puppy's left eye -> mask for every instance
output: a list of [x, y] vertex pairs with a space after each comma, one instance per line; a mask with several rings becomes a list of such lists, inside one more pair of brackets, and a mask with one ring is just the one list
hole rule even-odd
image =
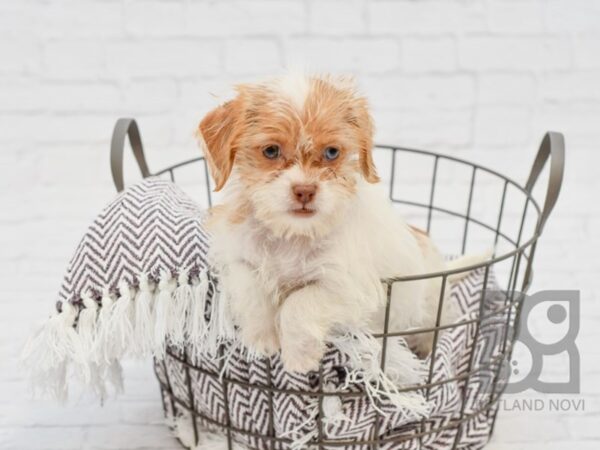
[[280, 147], [277, 145], [271, 145], [263, 149], [263, 155], [267, 158], [273, 160], [279, 158], [281, 152], [280, 151]]
[[334, 147], [328, 147], [324, 150], [323, 155], [325, 159], [331, 161], [336, 159], [339, 157], [340, 151], [338, 148]]

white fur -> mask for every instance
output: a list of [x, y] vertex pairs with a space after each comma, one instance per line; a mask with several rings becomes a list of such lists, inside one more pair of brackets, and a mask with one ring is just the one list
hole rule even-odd
[[[336, 326], [363, 328], [366, 323], [373, 332], [382, 332], [386, 293], [381, 281], [389, 277], [414, 275], [443, 270], [445, 266], [441, 257], [432, 246], [422, 249], [414, 233], [394, 211], [384, 192], [357, 176], [355, 194], [345, 191], [334, 181], [321, 181], [314, 204], [315, 214], [310, 217], [297, 217], [289, 212], [291, 203], [290, 189], [294, 183], [303, 182], [301, 169], [296, 166], [286, 170], [274, 181], [255, 191], [252, 198], [254, 214], [241, 223], [217, 222], [213, 228], [212, 258], [221, 271], [222, 285], [230, 287], [231, 311], [240, 328], [242, 341], [257, 351], [269, 354], [281, 346], [283, 360], [287, 369], [301, 371], [316, 369], [327, 338]], [[410, 328], [435, 326], [441, 283], [440, 277], [429, 280], [393, 283], [389, 332], [405, 331]], [[430, 347], [431, 335], [411, 343], [424, 352]], [[444, 312], [444, 322], [452, 315], [447, 307]], [[236, 191], [238, 183], [229, 184]], [[235, 192], [228, 193], [235, 199]]]
[[310, 85], [306, 76], [300, 72], [294, 73], [291, 72], [277, 79], [277, 86], [283, 97], [287, 98], [295, 108], [300, 112], [303, 108], [310, 89]]

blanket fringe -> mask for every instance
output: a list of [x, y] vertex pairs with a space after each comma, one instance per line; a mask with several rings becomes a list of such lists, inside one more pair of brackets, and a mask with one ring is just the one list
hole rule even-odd
[[133, 342], [133, 334], [134, 306], [133, 299], [135, 294], [127, 282], [123, 281], [118, 286], [120, 297], [110, 306], [109, 318], [105, 325], [104, 341], [106, 346], [112, 342], [113, 346], [112, 357], [119, 358], [127, 352], [131, 343]]
[[[34, 383], [62, 399], [66, 399], [68, 366], [72, 365], [76, 374], [104, 399], [107, 393], [106, 382], [111, 383], [117, 392], [122, 391], [122, 372], [119, 361], [123, 356], [164, 358], [167, 346], [183, 349], [185, 344], [190, 344], [192, 360], [209, 357], [223, 359], [221, 377], [233, 355], [255, 357], [242, 347], [236, 335], [226, 293], [219, 292], [206, 271], [194, 272], [183, 270], [175, 276], [164, 270], [157, 279], [143, 273], [134, 283], [121, 282], [115, 296], [105, 288], [99, 301], [89, 292], [84, 292], [79, 303], [63, 302], [61, 312], [52, 316], [27, 344], [22, 355], [22, 360], [29, 369]], [[343, 390], [352, 382], [362, 386], [376, 410], [385, 415], [378, 406], [383, 400], [418, 420], [429, 412], [429, 405], [422, 394], [399, 392], [398, 387], [417, 384], [423, 381], [425, 373], [424, 365], [408, 348], [402, 339], [388, 338], [385, 374], [381, 368], [382, 344], [367, 331], [347, 331], [331, 337], [333, 345], [347, 358], [349, 370]], [[304, 419], [283, 434], [292, 437], [291, 449], [303, 449], [316, 435], [315, 421], [319, 412], [318, 403], [309, 401]], [[323, 404], [326, 423], [332, 424], [347, 420], [339, 396], [328, 396]], [[225, 353], [218, 351], [224, 341], [230, 344]]]
[[66, 400], [67, 395], [66, 376], [68, 361], [82, 361], [85, 357], [80, 337], [74, 327], [78, 312], [78, 308], [74, 305], [66, 303], [63, 307], [61, 312], [52, 316], [45, 324], [27, 343], [22, 354], [22, 360], [30, 370], [33, 386], [52, 393], [57, 398], [62, 401]]
[[113, 357], [113, 343], [108, 332], [109, 327], [112, 307], [115, 301], [114, 297], [110, 293], [108, 289], [104, 289], [102, 294], [100, 311], [98, 316], [97, 331], [97, 338], [90, 356], [94, 360], [100, 365], [108, 364]]
[[173, 314], [170, 307], [172, 303], [172, 295], [176, 288], [176, 282], [167, 271], [163, 271], [160, 276], [157, 296], [155, 301], [154, 320], [154, 354], [158, 356], [164, 354], [166, 346], [166, 342], [165, 338], [168, 337], [173, 328], [171, 320]]
[[[340, 390], [344, 391], [352, 384], [362, 386], [373, 408], [383, 416], [388, 416], [391, 410], [379, 408], [380, 402], [386, 402], [396, 410], [401, 409], [407, 417], [417, 420], [426, 417], [430, 412], [431, 406], [423, 395], [417, 392], [400, 392], [398, 388], [421, 383], [425, 380], [426, 366], [410, 350], [402, 338], [388, 338], [385, 366], [385, 371], [381, 369], [382, 346], [368, 331], [364, 331], [342, 332], [334, 336], [330, 336], [330, 340], [334, 347], [348, 359], [347, 367], [352, 369], [347, 372], [345, 382]], [[305, 410], [307, 414], [304, 420], [281, 434], [291, 438], [290, 449], [300, 450], [308, 447], [318, 434], [316, 423], [319, 412], [317, 400], [311, 397], [305, 399]], [[342, 399], [337, 396], [326, 396], [323, 400], [323, 424], [328, 425], [336, 425], [341, 422], [351, 420], [344, 412]], [[326, 383], [323, 387], [325, 392], [335, 392], [335, 386]]]
[[387, 350], [385, 364], [385, 371], [381, 369], [382, 347], [378, 340], [366, 331], [347, 333], [332, 338], [333, 345], [348, 358], [348, 366], [352, 368], [346, 375], [344, 389], [351, 384], [358, 384], [362, 385], [374, 408], [382, 415], [387, 415], [377, 404], [383, 399], [387, 400], [396, 408], [402, 408], [408, 414], [413, 415], [415, 420], [428, 416], [431, 406], [420, 392], [400, 392], [399, 388], [418, 385], [424, 383], [426, 372], [425, 364], [408, 348], [403, 338], [388, 338]]
[[154, 295], [155, 285], [150, 282], [148, 275], [145, 273], [141, 275], [139, 282], [139, 289], [135, 301], [135, 315], [134, 336], [135, 352], [136, 356], [141, 357], [151, 353], [154, 340], [152, 322], [154, 303]]
[[170, 316], [169, 327], [171, 344], [183, 350], [186, 341], [186, 337], [185, 333], [187, 318], [192, 308], [194, 300], [193, 289], [188, 276], [188, 270], [182, 270], [177, 281], [177, 286], [171, 297], [172, 303], [170, 310]]
[[206, 299], [209, 288], [209, 282], [208, 277], [205, 271], [199, 273], [199, 275], [193, 282], [192, 293], [193, 297], [192, 304], [190, 308], [190, 320], [187, 321], [185, 330], [188, 337], [189, 341], [194, 348], [198, 348], [205, 337], [206, 331], [206, 321], [205, 317], [206, 311]]
[[[21, 355], [21, 363], [30, 373], [33, 386], [52, 393], [56, 397], [63, 400], [67, 397], [66, 380], [71, 366], [74, 375], [91, 388], [103, 399], [107, 393], [105, 382], [110, 382], [118, 392], [122, 389], [120, 359], [125, 356], [140, 358], [151, 356], [160, 359], [164, 358], [167, 344], [181, 349], [189, 342], [193, 353], [198, 358], [205, 354], [216, 357], [219, 344], [226, 339], [236, 341], [233, 323], [223, 323], [230, 320], [226, 297], [221, 296], [205, 271], [201, 271], [193, 280], [189, 271], [183, 270], [175, 279], [168, 271], [163, 271], [156, 282], [147, 274], [141, 274], [135, 283], [121, 281], [118, 286], [118, 295], [114, 295], [107, 289], [103, 290], [100, 301], [96, 300], [90, 291], [83, 292], [80, 303], [62, 302], [60, 311], [51, 316], [26, 344]], [[210, 320], [205, 320], [210, 297]]]
[[[79, 314], [77, 328], [80, 338], [82, 349], [93, 349], [97, 336], [98, 326], [98, 307], [97, 303], [92, 297], [90, 292], [86, 291], [82, 296], [83, 308]], [[94, 362], [91, 358], [82, 358], [80, 366], [82, 371], [82, 377], [86, 383], [90, 383], [94, 369], [95, 368], [91, 367]]]

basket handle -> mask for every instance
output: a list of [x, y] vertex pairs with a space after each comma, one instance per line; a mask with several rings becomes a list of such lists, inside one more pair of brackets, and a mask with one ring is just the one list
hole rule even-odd
[[530, 196], [538, 179], [548, 160], [550, 159], [550, 169], [548, 185], [544, 205], [537, 226], [536, 231], [539, 236], [542, 233], [544, 226], [556, 203], [562, 186], [564, 172], [565, 156], [565, 149], [564, 138], [561, 133], [549, 131], [545, 135], [541, 143], [537, 154], [532, 166], [525, 188]]
[[119, 118], [114, 127], [111, 141], [110, 160], [111, 170], [114, 184], [117, 191], [120, 192], [124, 189], [123, 164], [123, 159], [125, 140], [127, 135], [143, 179], [151, 175], [145, 159], [141, 138], [138, 126], [134, 118]]

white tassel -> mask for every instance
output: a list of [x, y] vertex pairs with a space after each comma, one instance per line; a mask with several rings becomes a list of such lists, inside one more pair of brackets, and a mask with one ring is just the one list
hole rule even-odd
[[182, 270], [178, 277], [178, 285], [173, 294], [169, 317], [169, 330], [170, 340], [173, 345], [183, 347], [186, 338], [185, 329], [186, 321], [191, 310], [194, 299], [193, 290], [191, 284], [188, 279], [188, 270]]
[[207, 324], [207, 328], [204, 343], [204, 347], [207, 354], [212, 356], [216, 356], [221, 339], [221, 335], [220, 331], [221, 327], [220, 323], [221, 321], [220, 312], [221, 314], [221, 308], [219, 308], [219, 304], [225, 296], [222, 292], [220, 293], [215, 290], [213, 290], [210, 306], [209, 320]]
[[139, 289], [134, 302], [135, 315], [134, 324], [134, 342], [135, 352], [138, 357], [150, 355], [154, 341], [154, 333], [153, 314], [152, 310], [153, 306], [153, 293], [154, 287], [150, 282], [147, 274], [141, 274], [139, 282]]
[[98, 316], [97, 332], [98, 336], [93, 354], [97, 355], [98, 363], [100, 366], [108, 364], [114, 357], [114, 344], [112, 341], [112, 337], [110, 334], [111, 312], [114, 302], [113, 298], [107, 289], [104, 288], [101, 301], [101, 306]]
[[133, 301], [134, 291], [124, 280], [119, 283], [119, 298], [111, 305], [110, 310], [109, 322], [107, 327], [108, 333], [105, 337], [112, 340], [113, 350], [113, 357], [118, 358], [124, 355], [127, 351], [133, 340], [133, 321], [134, 305]]
[[219, 311], [217, 324], [219, 336], [223, 338], [231, 339], [234, 338], [235, 334], [230, 306], [229, 297], [228, 295], [218, 295], [220, 296], [215, 296]]
[[96, 345], [97, 336], [98, 314], [98, 307], [97, 303], [91, 296], [90, 292], [86, 291], [82, 296], [82, 300], [84, 307], [79, 314], [77, 329], [79, 335], [81, 347], [85, 352], [80, 363], [80, 368], [82, 371], [83, 378], [86, 383], [93, 381], [91, 376], [93, 368], [91, 366], [97, 359], [93, 353]]
[[[205, 337], [203, 341], [204, 352], [208, 355], [215, 357], [217, 355], [220, 344], [224, 342], [229, 342], [229, 347], [228, 353], [222, 356], [226, 362], [236, 350], [238, 341], [232, 319], [229, 301], [229, 297], [225, 291], [219, 290], [213, 285], [213, 294], [211, 299], [209, 320]], [[227, 364], [224, 364], [221, 373], [221, 377], [227, 366]]]
[[354, 332], [336, 337], [332, 337], [332, 341], [338, 350], [349, 358], [349, 365], [352, 369], [346, 376], [344, 388], [347, 388], [350, 384], [359, 383], [363, 385], [366, 393], [370, 399], [372, 407], [380, 413], [385, 414], [377, 405], [381, 400], [387, 400], [397, 408], [403, 408], [409, 414], [421, 417], [428, 413], [430, 406], [421, 394], [412, 392], [400, 393], [398, 387], [422, 382], [425, 374], [425, 368], [423, 364], [404, 344], [402, 339], [388, 341], [388, 352], [394, 353], [393, 357], [387, 358], [388, 366], [385, 373], [380, 369], [381, 353], [381, 345], [369, 332]]
[[176, 281], [172, 279], [169, 273], [163, 271], [160, 276], [160, 280], [158, 285], [158, 289], [155, 295], [154, 324], [155, 324], [154, 333], [154, 355], [160, 358], [164, 357], [166, 340], [169, 334], [170, 328], [170, 311], [173, 293], [176, 288]]
[[208, 277], [205, 271], [201, 271], [197, 281], [193, 287], [193, 301], [190, 309], [189, 316], [186, 322], [186, 332], [188, 339], [192, 346], [195, 354], [200, 354], [202, 350], [202, 345], [203, 339], [206, 333], [206, 322], [205, 318], [206, 306], [206, 301], [209, 285]]
[[61, 312], [51, 317], [26, 344], [21, 356], [21, 363], [30, 370], [33, 383], [43, 389], [51, 389], [56, 397], [62, 399], [66, 398], [66, 366], [68, 360], [80, 361], [83, 354], [79, 337], [74, 328], [74, 324], [78, 313], [78, 308], [69, 302], [63, 302]]

